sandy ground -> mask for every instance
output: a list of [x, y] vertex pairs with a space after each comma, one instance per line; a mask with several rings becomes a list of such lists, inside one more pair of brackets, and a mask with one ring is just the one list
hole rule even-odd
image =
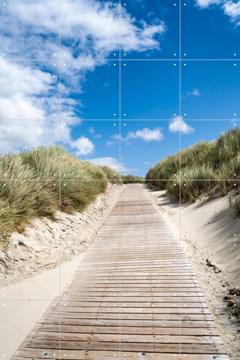
[[197, 275], [201, 286], [204, 290], [206, 299], [213, 314], [215, 319], [217, 328], [222, 336], [227, 350], [232, 359], [240, 359], [240, 323], [231, 313], [226, 303], [223, 299], [228, 293], [228, 289], [235, 287], [240, 288], [240, 220], [234, 218], [229, 206], [228, 197], [213, 199], [209, 201], [202, 199], [193, 204], [183, 205], [172, 203], [166, 195], [166, 191], [153, 191], [152, 194], [157, 204], [160, 211], [173, 233], [177, 237], [187, 256], [190, 260]]
[[61, 265], [54, 269], [46, 271], [15, 284], [0, 289], [0, 358], [6, 360], [10, 358], [24, 339], [28, 334], [35, 324], [42, 316], [45, 311], [50, 305], [54, 298], [59, 295], [68, 284], [79, 265], [84, 255], [82, 254], [74, 257], [72, 260]]

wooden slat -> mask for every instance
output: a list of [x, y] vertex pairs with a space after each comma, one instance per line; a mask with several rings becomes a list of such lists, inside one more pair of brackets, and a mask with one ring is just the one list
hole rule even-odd
[[124, 319], [120, 320], [118, 318], [112, 319], [72, 319], [66, 318], [68, 319], [60, 318], [46, 318], [48, 319], [43, 319], [38, 322], [38, 324], [53, 324], [59, 326], [67, 325], [72, 326], [70, 325], [77, 326], [92, 326], [99, 327], [99, 326], [107, 328], [114, 326], [119, 328], [126, 327], [137, 327], [141, 329], [143, 327], [163, 327], [176, 328], [177, 330], [182, 329], [186, 327], [193, 329], [198, 328], [214, 328], [213, 320], [198, 320], [194, 319], [190, 320], [158, 320], [154, 319], [146, 320], [141, 319], [139, 320], [134, 319], [128, 320]]
[[151, 314], [153, 313], [145, 314], [141, 314], [133, 313], [135, 314], [117, 313], [102, 313], [101, 316], [96, 313], [77, 313], [63, 312], [59, 313], [55, 312], [47, 312], [44, 316], [48, 318], [67, 319], [109, 319], [128, 320], [150, 320], [154, 318], [156, 320], [175, 320], [175, 321], [179, 320], [184, 321], [184, 320], [191, 321], [204, 321], [204, 320], [208, 321], [213, 319], [211, 315], [199, 314], [176, 314], [178, 313], [172, 314], [165, 314], [167, 313], [159, 314]]
[[226, 354], [222, 344], [214, 343], [205, 344], [205, 343], [196, 344], [174, 343], [144, 343], [140, 342], [128, 343], [130, 342], [97, 341], [93, 340], [90, 335], [86, 341], [70, 341], [48, 340], [36, 340], [28, 339], [23, 342], [22, 346], [26, 348], [34, 348], [36, 349], [40, 347], [47, 349], [57, 350], [60, 348], [63, 350], [74, 350], [76, 349], [81, 350], [116, 351], [120, 348], [124, 351], [151, 352], [161, 353], [163, 352], [176, 354], [180, 352], [180, 348], [183, 353], [193, 354], [191, 353], [204, 354]]
[[129, 302], [125, 301], [126, 299], [121, 300], [114, 298], [117, 303], [113, 300], [108, 302], [102, 301], [91, 302], [73, 301], [75, 300], [69, 301], [65, 299], [56, 302], [56, 306], [62, 307], [75, 308], [76, 310], [80, 309], [87, 310], [91, 308], [95, 309], [101, 306], [102, 309], [106, 308], [110, 309], [118, 307], [123, 308], [121, 307], [126, 307], [127, 309], [132, 308], [150, 309], [151, 308], [177, 308], [181, 307], [192, 308], [208, 308], [205, 303], [201, 304], [199, 300], [195, 302], [184, 302], [186, 301], [178, 302], [174, 301], [168, 302], [142, 302], [144, 301], [138, 302]]
[[[161, 303], [169, 303], [167, 304], [176, 303], [198, 303], [202, 300], [203, 302], [203, 297], [195, 296], [190, 296], [186, 297], [180, 296], [164, 296], [160, 297], [158, 296], [154, 297], [150, 296], [137, 297], [131, 296], [118, 296], [117, 299], [113, 295], [108, 297], [104, 297], [104, 303], [106, 307], [113, 302], [123, 303], [138, 304], [143, 304], [147, 302], [154, 304]], [[81, 303], [81, 306], [90, 306], [93, 304], [102, 303], [102, 299], [98, 297], [93, 297], [77, 295], [72, 295], [70, 296], [66, 296], [56, 299], [56, 305], [58, 301], [63, 302], [68, 302], [68, 301]]]
[[[133, 360], [173, 360], [173, 354], [161, 353], [161, 357], [155, 353], [142, 353], [138, 351], [134, 352], [124, 352], [120, 350], [116, 352], [108, 351], [92, 351], [70, 350], [61, 350], [63, 351], [55, 350], [56, 351], [49, 350], [47, 353], [45, 349], [21, 349], [16, 352], [16, 357], [12, 360], [22, 360], [27, 358], [36, 359], [49, 359], [47, 360], [56, 359], [79, 360], [111, 360], [118, 359], [122, 360], [126, 359]], [[193, 354], [184, 354], [179, 352], [176, 360], [228, 360], [228, 356], [224, 355], [215, 355]]]
[[188, 313], [195, 314], [210, 314], [209, 310], [200, 306], [200, 307], [196, 308], [192, 308], [184, 307], [179, 306], [175, 308], [169, 307], [162, 307], [154, 308], [150, 307], [144, 308], [145, 307], [140, 308], [136, 308], [118, 307], [116, 303], [114, 307], [90, 307], [84, 308], [86, 307], [56, 306], [54, 307], [54, 311], [61, 313], [62, 312], [74, 313], [95, 314], [97, 313], [102, 314], [102, 313], [106, 314], [111, 313], [120, 314], [118, 313], [125, 314], [190, 314]]
[[142, 343], [175, 344], [212, 344], [221, 343], [221, 340], [219, 336], [215, 336], [181, 335], [181, 329], [178, 329], [180, 335], [172, 334], [171, 336], [167, 335], [147, 334], [121, 334], [121, 328], [119, 328], [119, 333], [115, 334], [99, 334], [94, 332], [94, 334], [88, 333], [64, 333], [60, 326], [58, 332], [54, 332], [32, 331], [28, 339], [30, 341], [49, 341], [49, 340], [65, 342], [70, 341], [71, 343], [75, 341], [77, 342], [84, 341], [88, 341], [90, 337], [95, 341], [101, 342], [124, 343]]
[[99, 360], [174, 360], [229, 360], [224, 347], [192, 268], [179, 245], [171, 234], [146, 190], [140, 185], [129, 185], [125, 190], [103, 226], [96, 236], [94, 244], [87, 253], [72, 281], [62, 295], [57, 297], [18, 349], [12, 359], [17, 360], [31, 359]]
[[122, 291], [118, 292], [114, 291], [114, 292], [106, 290], [101, 292], [94, 292], [94, 291], [86, 293], [87, 292], [77, 291], [69, 291], [67, 294], [70, 296], [75, 296], [96, 297], [101, 298], [100, 295], [104, 296], [105, 297], [111, 296], [115, 296], [116, 300], [121, 296], [131, 297], [144, 298], [148, 295], [151, 294], [153, 299], [159, 297], [172, 297], [174, 302], [174, 298], [180, 296], [185, 298], [188, 297], [199, 296], [203, 294], [201, 291], [187, 291], [189, 292], [178, 291], [176, 292], [175, 290], [171, 289], [171, 291], [152, 291], [149, 293], [144, 292]]
[[34, 327], [34, 332], [53, 332], [74, 333], [78, 333], [93, 334], [91, 333], [100, 334], [137, 334], [142, 335], [146, 334], [165, 335], [187, 335], [218, 336], [216, 329], [212, 328], [207, 328], [195, 327], [197, 328], [189, 327], [180, 327], [178, 323], [177, 326], [170, 327], [144, 326], [128, 326], [130, 327], [122, 326], [101, 326], [93, 325], [95, 326], [71, 325], [67, 324], [67, 325], [57, 323], [55, 324], [39, 324]]

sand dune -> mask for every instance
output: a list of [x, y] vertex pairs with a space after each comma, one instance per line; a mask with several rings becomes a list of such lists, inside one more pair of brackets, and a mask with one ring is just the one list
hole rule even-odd
[[91, 243], [94, 236], [118, 198], [123, 188], [123, 185], [109, 185], [105, 193], [98, 196], [95, 202], [91, 204], [82, 212], [77, 212], [70, 214], [58, 211], [56, 217], [55, 221], [45, 218], [37, 218], [32, 221], [31, 225], [26, 228], [24, 234], [14, 233], [12, 234], [4, 251], [0, 251], [0, 287], [8, 285], [21, 280], [39, 272], [55, 267], [64, 262], [69, 260], [74, 256], [84, 251]]
[[194, 268], [203, 289], [210, 308], [215, 317], [216, 323], [230, 353], [235, 358], [239, 358], [234, 355], [240, 354], [240, 345], [239, 324], [236, 318], [232, 316], [223, 299], [230, 289], [235, 287], [240, 288], [240, 219], [234, 218], [232, 211], [229, 207], [229, 203], [228, 196], [213, 199], [209, 201], [203, 199], [191, 204], [179, 206], [180, 204], [171, 202], [165, 191], [153, 191], [152, 194], [157, 204], [160, 211], [184, 249]]

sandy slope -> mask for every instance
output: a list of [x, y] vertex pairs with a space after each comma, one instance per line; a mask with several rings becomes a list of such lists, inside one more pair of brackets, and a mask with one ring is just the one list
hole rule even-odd
[[205, 291], [206, 300], [208, 301], [209, 306], [215, 317], [216, 323], [221, 334], [233, 359], [240, 359], [240, 342], [239, 325], [236, 321], [230, 314], [223, 299], [224, 295], [228, 294], [228, 289], [234, 287], [240, 288], [240, 219], [234, 219], [232, 212], [229, 208], [228, 197], [212, 199], [211, 201], [201, 200], [193, 204], [184, 205], [180, 206], [171, 202], [166, 195], [166, 191], [153, 191], [152, 194], [156, 202], [159, 206], [159, 209], [175, 235], [176, 235], [192, 263], [201, 285]]
[[4, 251], [0, 251], [0, 287], [4, 286], [31, 276], [35, 273], [43, 271], [50, 268], [54, 268], [65, 261], [69, 260], [74, 256], [84, 251], [91, 243], [94, 236], [111, 209], [117, 200], [123, 188], [123, 185], [109, 185], [105, 193], [98, 196], [95, 202], [89, 205], [83, 213], [76, 212], [72, 215], [61, 212], [57, 212], [55, 221], [46, 218], [36, 219], [32, 221], [31, 226], [26, 227], [25, 234], [13, 233], [8, 242], [8, 246]]

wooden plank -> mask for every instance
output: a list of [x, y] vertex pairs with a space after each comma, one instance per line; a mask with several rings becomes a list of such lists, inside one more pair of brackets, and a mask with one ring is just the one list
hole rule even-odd
[[81, 319], [57, 318], [52, 318], [48, 317], [48, 318], [40, 320], [37, 324], [53, 324], [59, 326], [65, 325], [82, 326], [92, 326], [99, 327], [99, 326], [107, 328], [112, 326], [119, 327], [137, 327], [141, 329], [143, 327], [165, 327], [182, 329], [186, 327], [190, 328], [194, 331], [195, 328], [214, 328], [213, 320], [198, 320], [194, 319], [190, 320], [158, 320], [154, 319], [146, 320], [142, 319], [138, 320], [136, 319], [132, 319], [128, 320], [124, 319], [119, 320], [118, 318], [112, 319], [104, 319], [100, 318], [94, 319]]
[[153, 289], [160, 289], [165, 288], [170, 289], [168, 288], [179, 289], [187, 289], [191, 288], [193, 289], [197, 288], [196, 284], [192, 282], [188, 283], [176, 282], [178, 283], [157, 283], [159, 284], [153, 283], [148, 283], [142, 284], [138, 283], [130, 284], [124, 282], [114, 283], [116, 284], [107, 283], [107, 282], [103, 284], [83, 284], [85, 283], [75, 284], [74, 282], [70, 288], [78, 286], [81, 286], [83, 290], [87, 291], [88, 289], [92, 289], [94, 285], [94, 289], [98, 290], [105, 289], [112, 290], [119, 289], [123, 289], [121, 288], [135, 290], [133, 289], [139, 290], [143, 290], [145, 291]]
[[97, 281], [99, 282], [93, 281], [84, 281], [74, 282], [74, 285], [78, 285], [78, 284], [83, 287], [87, 286], [94, 287], [104, 286], [109, 285], [107, 286], [115, 285], [113, 286], [118, 285], [122, 286], [123, 284], [126, 285], [134, 285], [141, 286], [145, 287], [150, 285], [167, 284], [176, 284], [182, 286], [186, 284], [196, 285], [194, 284], [197, 283], [192, 280], [168, 279], [152, 280], [154, 279], [142, 280], [135, 279], [127, 280], [117, 279], [113, 281], [114, 280], [106, 280], [102, 279], [102, 281]]
[[80, 301], [75, 301], [73, 300], [69, 301], [63, 298], [62, 301], [56, 301], [56, 306], [64, 307], [68, 309], [73, 307], [77, 309], [81, 308], [84, 310], [92, 308], [99, 308], [99, 306], [102, 308], [116, 308], [116, 306], [121, 307], [126, 307], [127, 309], [132, 308], [139, 308], [143, 309], [148, 308], [177, 308], [181, 307], [192, 308], [208, 308], [207, 303], [202, 303], [202, 305], [199, 301], [193, 302], [184, 302], [186, 301], [179, 302], [173, 301], [175, 302], [155, 302], [151, 301], [147, 302], [128, 302], [124, 300], [127, 300], [123, 298], [121, 302], [118, 298], [115, 298], [115, 303], [114, 300], [107, 302], [99, 300], [99, 301], [84, 302]]
[[97, 295], [98, 299], [100, 296], [104, 297], [113, 296], [117, 296], [117, 299], [121, 296], [131, 297], [144, 298], [147, 296], [151, 295], [153, 299], [159, 297], [172, 297], [173, 299], [180, 296], [186, 298], [186, 297], [203, 296], [203, 295], [202, 291], [186, 291], [188, 292], [178, 291], [176, 292], [175, 290], [171, 289], [172, 290], [167, 292], [165, 291], [156, 291], [148, 293], [144, 292], [133, 292], [129, 291], [111, 292], [106, 290], [101, 292], [96, 292], [92, 291], [87, 293], [86, 292], [78, 291], [70, 291], [67, 293], [63, 293], [64, 298], [66, 295], [70, 296], [74, 295], [72, 296], [91, 297], [96, 297]]
[[152, 313], [146, 314], [142, 313], [142, 314], [133, 313], [135, 314], [119, 313], [104, 313], [100, 314], [92, 313], [80, 313], [60, 312], [62, 313], [54, 312], [45, 313], [45, 317], [54, 319], [97, 319], [95, 318], [102, 319], [107, 319], [130, 320], [152, 320], [153, 318], [156, 320], [178, 320], [185, 321], [183, 320], [192, 321], [202, 321], [207, 320], [205, 321], [213, 320], [212, 315], [198, 314], [189, 314], [191, 313], [183, 314], [178, 313], [172, 314], [165, 314], [167, 313], [159, 314], [154, 314], [154, 318]]
[[44, 340], [65, 341], [88, 341], [90, 337], [92, 340], [101, 342], [108, 342], [139, 343], [145, 343], [178, 344], [178, 343], [185, 344], [211, 344], [222, 343], [219, 336], [205, 336], [182, 335], [180, 327], [179, 330], [180, 335], [172, 334], [170, 337], [169, 334], [165, 335], [151, 334], [124, 334], [120, 331], [116, 334], [109, 333], [105, 334], [93, 333], [64, 333], [60, 326], [58, 332], [45, 332], [41, 330], [37, 331], [32, 331], [27, 340], [30, 341], [40, 340]]
[[100, 334], [137, 334], [142, 335], [146, 334], [163, 335], [187, 335], [218, 336], [218, 333], [215, 328], [203, 328], [199, 327], [195, 328], [189, 327], [181, 327], [181, 323], [178, 324], [178, 326], [168, 327], [164, 327], [152, 326], [153, 324], [150, 326], [129, 326], [129, 327], [118, 324], [118, 326], [101, 326], [93, 325], [95, 326], [71, 325], [65, 325], [57, 323], [55, 324], [39, 324], [35, 326], [33, 330], [36, 332], [53, 332], [74, 333], [78, 333], [93, 334], [91, 333]]
[[[175, 287], [151, 288], [147, 289], [141, 288], [135, 288], [135, 289], [123, 287], [115, 288], [96, 289], [92, 288], [84, 289], [84, 288], [79, 291], [76, 293], [80, 292], [82, 294], [105, 294], [110, 293], [110, 294], [114, 293], [119, 294], [125, 293], [132, 294], [136, 296], [138, 296], [138, 294], [142, 295], [152, 293], [157, 294], [157, 295], [161, 293], [186, 293], [184, 294], [191, 293], [201, 293], [201, 291], [198, 287], [192, 288], [186, 288], [178, 287], [180, 288]], [[71, 287], [70, 292], [71, 294], [72, 289]]]
[[89, 336], [87, 341], [57, 341], [51, 340], [25, 340], [22, 345], [23, 347], [30, 348], [42, 348], [56, 350], [60, 348], [64, 350], [73, 350], [77, 348], [79, 350], [118, 351], [119, 348], [123, 351], [151, 352], [162, 353], [170, 353], [174, 354], [179, 352], [191, 354], [193, 353], [202, 354], [226, 354], [226, 353], [222, 344], [214, 343], [205, 344], [205, 343], [198, 344], [170, 343], [147, 343], [135, 342], [133, 343], [117, 341], [119, 342], [95, 341]]
[[201, 307], [197, 308], [179, 307], [179, 306], [174, 308], [170, 307], [159, 307], [153, 308], [149, 307], [145, 308], [135, 308], [119, 307], [117, 302], [114, 307], [101, 307], [103, 306], [95, 307], [76, 307], [78, 306], [73, 307], [69, 306], [55, 306], [53, 311], [61, 313], [61, 312], [76, 313], [92, 314], [97, 313], [101, 314], [104, 313], [106, 314], [111, 313], [120, 314], [118, 313], [125, 314], [190, 314], [188, 313], [195, 314], [210, 314], [209, 310], [205, 308]]
[[[116, 352], [108, 351], [92, 351], [70, 350], [58, 350], [54, 351], [50, 350], [46, 351], [45, 349], [19, 349], [16, 353], [14, 360], [22, 360], [28, 358], [35, 359], [33, 360], [42, 359], [46, 359], [50, 360], [55, 359], [78, 360], [114, 360], [112, 359], [123, 360], [127, 359], [130, 360], [173, 360], [173, 354], [161, 353], [161, 357], [155, 353], [142, 353], [138, 351], [134, 352], [124, 352], [120, 350]], [[178, 352], [176, 359], [179, 360], [228, 360], [228, 357], [226, 355], [194, 354], [185, 354]]]
[[[150, 296], [144, 296], [140, 297], [136, 296], [117, 296], [117, 300], [115, 296], [104, 296], [104, 302], [108, 307], [108, 303], [115, 302], [122, 303], [120, 302], [127, 303], [133, 303], [138, 304], [149, 302], [154, 304], [167, 302], [168, 304], [177, 302], [182, 303], [198, 303], [204, 301], [204, 297], [196, 295], [198, 296], [161, 296], [163, 297], [155, 296], [156, 297]], [[69, 302], [67, 301], [76, 302], [81, 302], [84, 307], [84, 303], [91, 305], [92, 303], [96, 303], [103, 302], [103, 298], [95, 296], [91, 297], [78, 294], [74, 295], [61, 297], [56, 298], [56, 303], [61, 302]]]

